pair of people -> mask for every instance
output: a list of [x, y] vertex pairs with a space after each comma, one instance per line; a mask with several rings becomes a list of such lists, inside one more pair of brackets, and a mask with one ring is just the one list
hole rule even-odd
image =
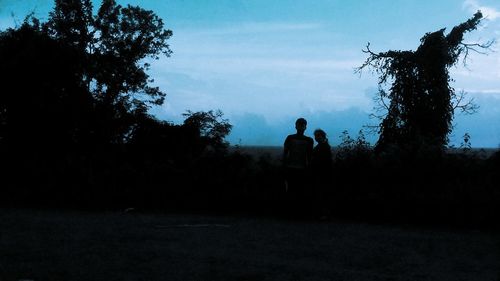
[[295, 121], [296, 134], [288, 135], [284, 143], [283, 160], [286, 173], [286, 191], [292, 201], [297, 202], [298, 199], [303, 202], [320, 206], [320, 212], [325, 212], [324, 200], [331, 175], [332, 161], [331, 149], [325, 132], [320, 129], [314, 130], [314, 137], [317, 143], [315, 147], [313, 139], [304, 134], [307, 127], [307, 122], [304, 118], [300, 118]]

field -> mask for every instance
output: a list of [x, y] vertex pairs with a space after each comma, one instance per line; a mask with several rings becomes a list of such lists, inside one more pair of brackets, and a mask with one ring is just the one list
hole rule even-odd
[[499, 233], [468, 230], [366, 224], [341, 221], [322, 222], [282, 220], [270, 218], [166, 214], [151, 214], [119, 211], [100, 213], [18, 210], [0, 210], [0, 281], [22, 280], [208, 280], [374, 280], [500, 280], [500, 237]]

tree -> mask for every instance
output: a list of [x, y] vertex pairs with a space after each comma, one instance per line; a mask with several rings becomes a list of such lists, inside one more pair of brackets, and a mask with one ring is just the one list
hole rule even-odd
[[80, 75], [81, 79], [96, 100], [96, 110], [100, 115], [102, 141], [107, 142], [123, 142], [125, 137], [129, 133], [137, 118], [133, 116], [145, 115], [150, 105], [162, 105], [166, 94], [158, 88], [150, 86], [153, 81], [146, 72], [151, 68], [146, 59], [158, 59], [161, 54], [168, 56], [172, 53], [167, 42], [173, 31], [164, 29], [164, 21], [154, 13], [136, 6], [129, 6], [123, 7], [117, 4], [115, 0], [104, 0], [101, 5], [96, 15], [92, 15], [92, 5], [90, 0], [55, 0], [55, 7], [43, 29], [53, 38], [63, 43], [76, 48], [81, 54], [76, 64], [82, 66]]
[[[169, 56], [171, 51], [166, 41], [171, 37], [172, 31], [164, 29], [163, 21], [151, 11], [145, 10], [139, 7], [128, 6], [124, 7], [117, 5], [114, 0], [104, 0], [95, 19], [95, 32], [92, 56], [96, 61], [98, 75], [95, 76], [96, 82], [96, 91], [99, 97], [108, 103], [121, 102], [125, 103], [132, 109], [145, 109], [147, 103], [158, 105], [163, 103], [165, 94], [156, 87], [149, 86], [148, 82], [153, 82], [146, 73], [150, 66], [144, 59], [149, 58], [158, 59], [161, 54]], [[144, 97], [134, 96], [141, 93]]]
[[198, 112], [187, 111], [183, 116], [186, 117], [183, 126], [196, 137], [190, 139], [198, 140], [198, 147], [202, 150], [209, 146], [217, 152], [224, 152], [228, 145], [224, 138], [230, 133], [232, 126], [227, 119], [223, 119], [223, 114], [221, 110], [213, 111], [211, 110], [207, 112], [202, 111]]
[[[445, 29], [425, 34], [421, 39], [421, 43], [416, 51], [391, 51], [375, 53], [371, 50], [369, 44], [364, 52], [368, 54], [368, 58], [358, 71], [371, 67], [380, 75], [379, 82], [379, 95], [377, 99], [380, 107], [387, 112], [379, 117], [382, 119], [379, 129], [380, 137], [376, 146], [377, 151], [382, 151], [394, 146], [412, 151], [416, 151], [424, 147], [442, 150], [448, 142], [448, 136], [452, 129], [451, 125], [455, 109], [460, 109], [465, 112], [474, 112], [477, 108], [471, 101], [463, 103], [464, 93], [462, 92], [457, 95], [450, 83], [452, 79], [449, 75], [449, 68], [457, 63], [462, 54], [465, 62], [469, 51], [477, 51], [489, 48], [493, 42], [489, 42], [485, 44], [471, 44], [463, 43], [463, 35], [477, 28], [483, 17], [479, 10], [471, 19], [454, 27], [449, 34], [445, 34]], [[383, 86], [390, 82], [390, 86], [387, 92]]]
[[38, 21], [29, 22], [29, 18], [18, 28], [0, 32], [0, 83], [2, 87], [0, 94], [0, 142], [10, 144], [31, 146], [35, 144], [55, 146], [72, 143], [77, 143], [88, 140], [90, 130], [89, 125], [92, 119], [91, 112], [94, 107], [93, 98], [81, 82], [79, 65], [74, 63], [79, 57], [79, 53], [74, 49], [62, 45], [42, 32]]
[[169, 30], [164, 29], [163, 21], [151, 11], [132, 6], [123, 7], [112, 0], [103, 0], [98, 13], [94, 16], [91, 0], [55, 0], [55, 6], [47, 22], [42, 23], [31, 15], [27, 17], [22, 26], [0, 32], [0, 81], [3, 87], [0, 97], [0, 142], [10, 138], [14, 144], [21, 139], [33, 142], [41, 140], [40, 135], [51, 136], [42, 140], [63, 141], [81, 143], [124, 143], [136, 124], [145, 118], [149, 106], [163, 104], [165, 93], [158, 88], [150, 85], [153, 81], [147, 73], [149, 68], [148, 59], [158, 59], [161, 54], [169, 56], [171, 52], [167, 41], [173, 33]]
[[49, 15], [49, 20], [45, 27], [47, 32], [54, 38], [71, 46], [77, 47], [83, 51], [92, 43], [93, 35], [92, 30], [93, 16], [92, 11], [93, 7], [90, 0], [54, 0], [55, 6], [53, 11]]

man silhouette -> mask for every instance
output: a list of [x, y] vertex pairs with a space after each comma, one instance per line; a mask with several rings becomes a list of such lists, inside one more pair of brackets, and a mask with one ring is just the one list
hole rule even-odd
[[286, 190], [288, 197], [294, 201], [297, 199], [305, 199], [303, 195], [307, 195], [307, 188], [309, 168], [311, 160], [314, 142], [312, 138], [304, 135], [304, 133], [307, 127], [307, 122], [304, 118], [300, 118], [295, 121], [296, 134], [288, 135], [284, 143], [283, 160], [286, 175]]

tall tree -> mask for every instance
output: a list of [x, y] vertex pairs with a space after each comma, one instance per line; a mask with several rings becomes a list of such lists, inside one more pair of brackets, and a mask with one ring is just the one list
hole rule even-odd
[[[0, 82], [3, 86], [0, 96], [0, 141], [26, 139], [43, 134], [54, 136], [53, 140], [77, 140], [81, 142], [118, 143], [126, 141], [137, 122], [141, 122], [146, 117], [150, 118], [147, 113], [148, 107], [153, 104], [158, 105], [163, 103], [165, 95], [159, 88], [151, 86], [152, 80], [148, 74], [149, 60], [158, 59], [160, 55], [170, 56], [171, 51], [167, 42], [173, 32], [164, 28], [163, 21], [151, 11], [133, 6], [122, 7], [113, 0], [103, 0], [97, 14], [94, 15], [91, 0], [55, 0], [55, 6], [47, 22], [42, 23], [32, 16], [28, 16], [22, 26], [0, 32]], [[61, 132], [67, 132], [67, 137], [61, 136]], [[61, 128], [63, 122], [69, 123]]]
[[96, 110], [101, 114], [100, 118], [102, 125], [100, 133], [104, 142], [121, 142], [130, 131], [133, 124], [137, 119], [134, 115], [145, 115], [150, 105], [162, 105], [166, 94], [158, 88], [150, 85], [153, 81], [147, 73], [150, 67], [147, 59], [158, 59], [161, 54], [168, 56], [172, 53], [167, 42], [173, 32], [164, 28], [163, 20], [154, 13], [136, 6], [122, 6], [117, 4], [115, 0], [103, 0], [97, 14], [92, 15], [92, 4], [90, 0], [56, 0], [54, 10], [44, 28], [51, 37], [59, 41], [74, 47], [79, 50], [81, 55], [75, 63], [81, 66], [81, 80], [96, 99]]
[[18, 28], [0, 32], [0, 84], [3, 88], [0, 92], [0, 143], [6, 143], [15, 145], [26, 144], [57, 145], [83, 141], [89, 137], [89, 123], [94, 102], [91, 95], [82, 84], [79, 66], [73, 62], [80, 60], [80, 56], [75, 48], [70, 48], [59, 43], [42, 32], [36, 19], [33, 23], [26, 21]]
[[[449, 74], [449, 68], [457, 63], [461, 55], [465, 55], [464, 62], [470, 50], [476, 50], [475, 47], [488, 48], [492, 42], [483, 45], [479, 44], [468, 44], [463, 42], [464, 34], [477, 28], [483, 17], [479, 10], [472, 18], [454, 27], [449, 34], [445, 34], [445, 29], [425, 34], [421, 39], [421, 44], [416, 51], [390, 51], [378, 53], [372, 52], [369, 44], [364, 52], [368, 54], [368, 58], [358, 71], [370, 66], [380, 75], [379, 82], [379, 94], [378, 101], [386, 112], [379, 127], [380, 138], [377, 143], [377, 150], [384, 150], [391, 146], [407, 149], [414, 151], [424, 147], [442, 150], [447, 144], [455, 109], [459, 108], [465, 111], [475, 111], [473, 103], [462, 103], [463, 93], [457, 95], [450, 83], [452, 79]], [[392, 83], [387, 91], [382, 87], [388, 82]]]
[[[172, 31], [164, 29], [164, 21], [151, 11], [145, 10], [139, 7], [130, 6], [124, 7], [117, 5], [115, 0], [104, 0], [96, 16], [94, 25], [95, 31], [93, 51], [92, 55], [98, 69], [95, 77], [96, 81], [96, 94], [108, 103], [125, 102], [132, 108], [141, 108], [147, 103], [161, 105], [166, 95], [157, 88], [149, 86], [150, 79], [146, 72], [150, 66], [144, 59], [149, 58], [158, 59], [161, 54], [169, 56], [171, 51], [166, 41], [171, 37]], [[135, 94], [143, 94], [142, 98], [136, 97]]]

